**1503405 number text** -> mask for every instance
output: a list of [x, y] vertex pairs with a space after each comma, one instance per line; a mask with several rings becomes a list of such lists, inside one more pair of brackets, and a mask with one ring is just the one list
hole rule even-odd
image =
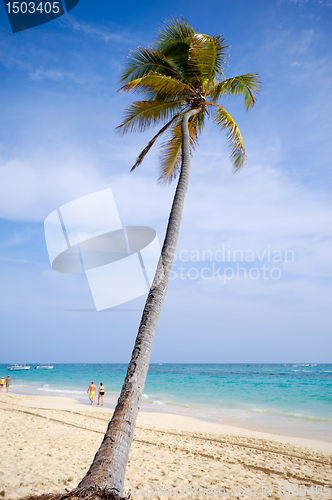
[[37, 12], [44, 13], [48, 14], [52, 12], [52, 13], [56, 14], [60, 12], [60, 1], [50, 2], [45, 2], [43, 5], [43, 2], [36, 3], [34, 2], [21, 2], [15, 1], [13, 2], [8, 2], [6, 5], [8, 14], [14, 13], [15, 14], [20, 13], [24, 14], [28, 13], [33, 14]]

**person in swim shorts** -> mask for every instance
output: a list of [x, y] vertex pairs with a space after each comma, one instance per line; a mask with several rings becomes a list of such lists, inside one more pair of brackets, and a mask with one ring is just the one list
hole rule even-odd
[[91, 402], [91, 406], [93, 403], [93, 399], [96, 392], [96, 387], [94, 383], [94, 381], [92, 381], [87, 391], [88, 394], [89, 392], [89, 398]]
[[101, 398], [102, 405], [101, 403], [101, 405], [102, 407], [104, 403], [104, 399], [105, 389], [102, 382], [100, 384], [98, 395], [98, 404], [97, 404], [98, 406]]
[[2, 377], [0, 381], [0, 390], [3, 391], [3, 386], [4, 388], [5, 381], [4, 377]]

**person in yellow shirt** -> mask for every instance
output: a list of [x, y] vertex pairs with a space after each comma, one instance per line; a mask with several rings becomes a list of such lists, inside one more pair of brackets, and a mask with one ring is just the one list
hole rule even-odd
[[5, 379], [3, 376], [0, 381], [0, 389], [2, 393], [3, 389], [5, 383]]

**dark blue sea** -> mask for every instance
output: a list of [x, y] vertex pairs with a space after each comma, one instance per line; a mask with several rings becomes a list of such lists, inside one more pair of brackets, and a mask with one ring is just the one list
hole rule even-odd
[[[158, 411], [181, 414], [251, 429], [282, 434], [332, 441], [332, 364], [297, 364], [151, 364], [149, 370], [142, 401], [141, 411]], [[5, 365], [0, 365], [0, 377], [10, 374], [13, 382], [12, 391], [17, 393], [71, 397], [89, 405], [86, 392], [92, 380], [98, 385], [102, 381], [106, 389], [105, 406], [114, 408], [128, 367], [124, 364], [56, 364], [52, 370], [36, 370], [33, 364], [29, 370], [20, 372], [8, 371]]]

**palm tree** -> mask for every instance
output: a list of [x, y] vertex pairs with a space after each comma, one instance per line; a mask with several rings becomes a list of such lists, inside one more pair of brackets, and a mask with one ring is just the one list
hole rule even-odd
[[120, 90], [125, 92], [142, 91], [144, 99], [133, 103], [127, 108], [124, 121], [118, 128], [124, 132], [136, 130], [142, 131], [154, 125], [166, 122], [137, 158], [132, 170], [139, 165], [158, 137], [169, 130], [170, 136], [163, 146], [160, 167], [160, 180], [170, 182], [180, 174], [168, 223], [166, 235], [155, 277], [146, 302], [126, 378], [113, 416], [102, 443], [86, 476], [79, 484], [79, 488], [99, 487], [118, 496], [123, 496], [124, 476], [148, 368], [153, 341], [161, 308], [165, 297], [179, 233], [184, 201], [188, 185], [190, 166], [190, 155], [196, 145], [206, 118], [212, 117], [219, 128], [226, 131], [231, 148], [231, 155], [235, 169], [241, 168], [247, 158], [240, 130], [234, 120], [217, 101], [223, 97], [242, 93], [247, 110], [255, 104], [255, 96], [260, 88], [258, 74], [249, 74], [225, 79], [224, 72], [228, 47], [221, 36], [201, 35], [184, 20], [175, 19], [165, 24], [159, 32], [152, 48], [139, 48], [130, 52], [126, 68], [121, 77], [122, 86]]
[[153, 48], [139, 48], [130, 53], [126, 68], [121, 77], [123, 91], [142, 91], [144, 99], [133, 103], [127, 108], [124, 122], [119, 127], [120, 131], [145, 130], [151, 126], [166, 122], [137, 158], [132, 170], [138, 166], [158, 137], [168, 130], [170, 136], [162, 149], [160, 179], [167, 182], [179, 177], [168, 223], [166, 235], [156, 273], [146, 302], [126, 378], [113, 415], [101, 445], [89, 470], [76, 489], [69, 495], [83, 496], [87, 494], [94, 498], [121, 498], [124, 494], [124, 476], [148, 368], [152, 345], [159, 316], [166, 293], [179, 233], [185, 196], [188, 185], [191, 153], [196, 145], [206, 118], [212, 117], [219, 128], [227, 132], [234, 168], [239, 169], [245, 163], [246, 155], [241, 133], [235, 121], [217, 101], [223, 97], [236, 94], [243, 94], [246, 108], [253, 107], [259, 88], [258, 74], [249, 74], [226, 79], [223, 73], [228, 49], [222, 36], [211, 36], [200, 34], [182, 19], [169, 21], [160, 29]]

